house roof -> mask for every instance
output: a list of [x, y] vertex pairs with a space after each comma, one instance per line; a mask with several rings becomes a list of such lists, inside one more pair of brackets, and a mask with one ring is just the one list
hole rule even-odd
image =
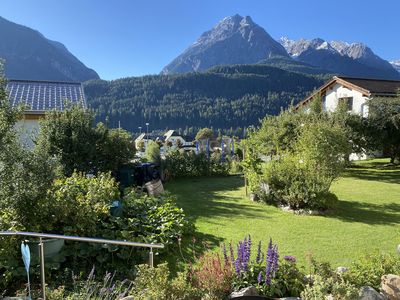
[[386, 80], [372, 79], [358, 78], [344, 77], [340, 76], [339, 78], [364, 89], [369, 91], [373, 95], [384, 95], [395, 96], [400, 88], [400, 80]]
[[63, 110], [68, 102], [81, 105], [86, 108], [86, 102], [83, 88], [81, 83], [75, 82], [64, 82], [42, 81], [18, 80], [9, 80], [7, 83], [6, 90], [9, 96], [9, 100], [13, 107], [22, 104], [27, 106], [26, 111], [30, 113], [43, 113], [50, 110]]
[[359, 91], [364, 96], [368, 97], [373, 96], [395, 96], [398, 92], [400, 88], [400, 80], [386, 80], [376, 79], [360, 78], [340, 76], [335, 76], [328, 81], [317, 90], [305, 99], [296, 105], [295, 109], [298, 109], [308, 103], [317, 96], [322, 94], [333, 85], [338, 83], [350, 89]]
[[139, 141], [143, 140], [146, 134], [144, 133], [140, 134], [135, 140], [135, 142], [139, 142]]
[[168, 130], [164, 135], [166, 141], [172, 136], [178, 136], [180, 135], [176, 134], [175, 130]]

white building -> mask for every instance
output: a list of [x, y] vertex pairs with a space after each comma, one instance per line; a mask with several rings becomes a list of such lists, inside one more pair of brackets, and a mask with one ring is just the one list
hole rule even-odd
[[322, 106], [325, 111], [335, 111], [339, 103], [343, 101], [347, 104], [349, 112], [367, 117], [368, 115], [368, 111], [367, 100], [372, 99], [375, 97], [395, 97], [400, 87], [400, 81], [394, 80], [367, 79], [365, 78], [339, 77], [335, 76], [312, 94], [296, 106], [297, 109], [307, 109], [309, 103], [313, 100], [319, 98], [322, 102]]
[[[309, 103], [315, 99], [320, 99], [323, 110], [332, 112], [336, 110], [340, 102], [345, 102], [348, 108], [349, 113], [358, 114], [364, 117], [368, 117], [368, 111], [367, 100], [373, 100], [374, 97], [394, 97], [398, 94], [400, 87], [400, 81], [396, 80], [385, 80], [347, 77], [339, 76], [341, 77], [334, 76], [334, 77], [305, 99], [296, 106], [296, 109], [309, 109]], [[364, 154], [360, 155], [354, 153], [350, 155], [350, 160], [364, 159], [368, 156]]]
[[178, 146], [178, 144], [182, 146], [191, 146], [193, 145], [192, 142], [186, 142], [184, 138], [175, 131], [173, 130], [168, 130], [164, 135], [164, 141], [167, 143], [171, 142], [172, 146]]
[[39, 130], [39, 120], [45, 117], [46, 111], [57, 110], [63, 110], [68, 103], [81, 105], [86, 109], [86, 102], [83, 89], [81, 83], [71, 82], [34, 81], [22, 80], [8, 80], [6, 89], [10, 103], [14, 107], [20, 105], [24, 105], [25, 109], [22, 119], [16, 125], [23, 143], [28, 146], [33, 146], [33, 141]]

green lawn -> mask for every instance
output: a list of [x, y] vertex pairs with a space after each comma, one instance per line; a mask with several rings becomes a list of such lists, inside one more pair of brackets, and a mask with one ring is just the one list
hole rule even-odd
[[193, 217], [200, 237], [204, 240], [208, 240], [215, 249], [221, 242], [238, 241], [246, 235], [251, 234], [253, 241], [263, 240], [265, 246], [270, 237], [279, 245], [281, 255], [294, 255], [304, 264], [306, 253], [312, 253], [316, 258], [331, 262], [333, 266], [346, 265], [364, 253], [376, 251], [394, 252], [396, 247], [400, 242], [400, 169], [387, 169], [384, 165], [387, 161], [379, 160], [360, 163], [347, 170], [342, 178], [333, 184], [332, 191], [339, 197], [338, 209], [326, 216], [301, 216], [282, 211], [275, 207], [250, 201], [244, 196], [243, 178], [239, 176], [175, 180], [167, 185], [167, 189], [178, 196], [178, 203], [186, 212], [189, 216]]

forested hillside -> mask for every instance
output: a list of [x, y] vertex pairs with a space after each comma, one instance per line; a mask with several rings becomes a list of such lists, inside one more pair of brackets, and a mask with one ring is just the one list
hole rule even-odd
[[150, 122], [150, 129], [186, 129], [186, 134], [193, 134], [196, 129], [202, 127], [212, 127], [216, 129], [228, 129], [232, 132], [240, 133], [240, 128], [258, 124], [258, 120], [268, 114], [277, 114], [282, 108], [286, 108], [291, 102], [297, 103], [310, 91], [321, 84], [321, 80], [316, 78], [264, 65], [238, 65], [217, 67], [205, 73], [189, 73], [178, 75], [158, 75], [126, 78], [112, 81], [97, 80], [86, 82], [85, 87], [85, 92], [89, 106], [95, 110], [99, 121], [107, 120], [112, 127], [118, 126], [119, 120], [122, 127], [132, 132], [138, 132], [138, 126], [144, 127], [145, 122]]

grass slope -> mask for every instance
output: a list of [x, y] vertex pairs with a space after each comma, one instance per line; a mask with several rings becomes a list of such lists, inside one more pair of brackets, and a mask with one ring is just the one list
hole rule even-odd
[[253, 241], [262, 240], [265, 247], [270, 237], [279, 244], [281, 255], [295, 255], [301, 263], [305, 263], [307, 254], [311, 253], [318, 259], [329, 261], [334, 266], [347, 265], [363, 254], [377, 251], [394, 252], [396, 245], [400, 243], [400, 169], [384, 169], [385, 161], [377, 160], [371, 162], [360, 163], [347, 170], [342, 178], [333, 184], [332, 190], [340, 200], [336, 210], [327, 216], [301, 216], [282, 211], [278, 208], [260, 203], [252, 202], [245, 197], [242, 177], [237, 176], [217, 178], [183, 179], [172, 182], [167, 185], [168, 190], [178, 195], [178, 203], [188, 214], [194, 218], [199, 235], [209, 240], [214, 248], [218, 248], [219, 243], [232, 241], [235, 243], [246, 235], [251, 234]]

